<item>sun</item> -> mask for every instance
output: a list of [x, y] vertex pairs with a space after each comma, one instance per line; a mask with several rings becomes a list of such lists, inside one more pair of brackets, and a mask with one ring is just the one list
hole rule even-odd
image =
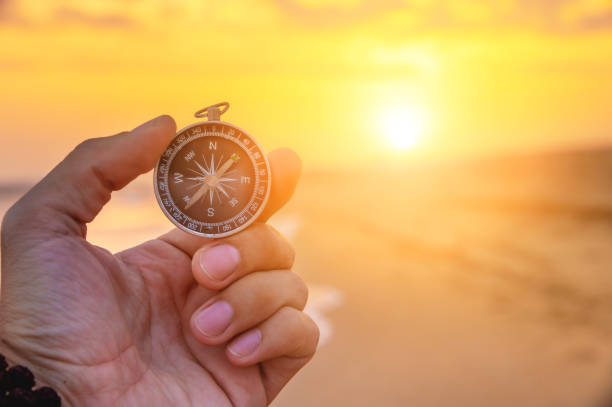
[[427, 118], [425, 112], [417, 107], [413, 106], [398, 106], [385, 109], [380, 116], [382, 128], [389, 142], [395, 149], [402, 150], [406, 150], [415, 147], [425, 134], [427, 129]]

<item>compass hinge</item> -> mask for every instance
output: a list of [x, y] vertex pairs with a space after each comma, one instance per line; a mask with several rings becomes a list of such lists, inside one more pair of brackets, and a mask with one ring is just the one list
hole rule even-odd
[[221, 114], [220, 109], [216, 106], [212, 106], [208, 108], [207, 112], [207, 116], [209, 121], [219, 121], [221, 116]]
[[207, 117], [209, 121], [219, 121], [222, 114], [226, 112], [229, 107], [229, 103], [226, 102], [222, 102], [215, 105], [210, 106], [200, 110], [195, 113], [195, 117], [200, 118]]

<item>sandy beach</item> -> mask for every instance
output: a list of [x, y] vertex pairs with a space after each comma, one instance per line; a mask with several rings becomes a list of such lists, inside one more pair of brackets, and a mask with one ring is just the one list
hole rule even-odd
[[[612, 400], [612, 374], [610, 336], [612, 233], [610, 226], [612, 199], [606, 178], [610, 168], [610, 152], [602, 151], [486, 160], [425, 170], [418, 168], [384, 176], [342, 176], [304, 182], [289, 210], [310, 215], [295, 243], [299, 254], [297, 267], [307, 281], [341, 288], [347, 302], [331, 313], [335, 333], [309, 366], [278, 399], [277, 406], [345, 405], [358, 406], [604, 406]], [[333, 203], [319, 198], [335, 193], [342, 197]], [[353, 208], [347, 212], [345, 202], [352, 202]]]
[[[322, 343], [316, 356], [275, 401], [274, 406], [497, 406], [604, 407], [612, 404], [612, 344], [611, 337], [612, 281], [612, 189], [607, 176], [612, 168], [612, 152], [602, 150], [523, 157], [510, 157], [433, 166], [390, 169], [379, 172], [324, 172], [306, 171], [293, 200], [271, 221], [293, 241], [297, 251], [295, 269], [311, 287], [309, 310], [322, 327]], [[115, 251], [162, 233], [171, 227], [153, 200], [150, 173], [116, 194], [109, 205], [89, 229], [89, 239]], [[2, 213], [21, 191], [20, 186], [3, 188]]]

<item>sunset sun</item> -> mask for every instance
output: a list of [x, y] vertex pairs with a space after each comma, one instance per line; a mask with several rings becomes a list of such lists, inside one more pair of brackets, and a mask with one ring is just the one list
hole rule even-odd
[[381, 116], [381, 125], [386, 137], [393, 148], [400, 150], [406, 150], [414, 147], [422, 138], [426, 132], [427, 128], [427, 118], [423, 110], [413, 106], [399, 106], [382, 111]]

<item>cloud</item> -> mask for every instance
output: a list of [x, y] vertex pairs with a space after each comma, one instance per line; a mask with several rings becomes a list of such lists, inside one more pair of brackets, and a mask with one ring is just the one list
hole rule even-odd
[[20, 25], [30, 27], [56, 23], [65, 24], [78, 24], [101, 27], [130, 27], [136, 25], [136, 20], [132, 18], [125, 8], [116, 7], [112, 9], [97, 7], [90, 7], [91, 3], [81, 5], [77, 2], [66, 0], [51, 2], [41, 2], [37, 0], [0, 0], [0, 24]]
[[0, 23], [13, 22], [20, 22], [18, 16], [14, 9], [14, 0], [0, 0]]
[[99, 14], [88, 13], [78, 9], [74, 8], [63, 7], [56, 10], [54, 14], [55, 20], [64, 23], [77, 23], [91, 26], [129, 28], [136, 25], [136, 21], [126, 16], [117, 13]]
[[582, 27], [586, 29], [593, 30], [604, 29], [608, 29], [612, 28], [612, 11], [610, 11], [595, 15], [589, 16], [584, 18], [581, 22]]
[[524, 28], [550, 32], [574, 32], [612, 29], [612, 3], [608, 0], [384, 0], [266, 0], [226, 0], [212, 4], [205, 0], [102, 0], [84, 2], [80, 0], [56, 0], [52, 2], [42, 2], [38, 0], [0, 0], [0, 23], [21, 23], [31, 25], [55, 23], [114, 28], [124, 28], [169, 20], [179, 23], [183, 20], [196, 24], [198, 19], [204, 22], [231, 23], [234, 28], [273, 24], [276, 19], [297, 23], [305, 28], [335, 27], [339, 28], [373, 22], [394, 28], [395, 33], [433, 32], [437, 30], [463, 30], [489, 28]]
[[307, 2], [303, 0], [271, 0], [284, 13], [292, 18], [311, 24], [318, 25], [324, 25], [343, 24], [371, 20], [386, 12], [405, 7], [406, 3], [402, 0], [370, 0], [355, 2], [330, 1], [317, 3]]
[[[331, 25], [353, 23], [372, 20], [391, 13], [402, 14], [410, 17], [409, 26], [414, 29], [463, 29], [489, 27], [518, 27], [555, 32], [612, 28], [612, 4], [602, 0], [594, 12], [591, 5], [598, 0], [491, 0], [487, 1], [475, 0], [335, 0], [326, 1], [305, 0], [270, 0], [285, 15], [306, 25]], [[565, 15], [568, 8], [572, 9], [573, 18], [569, 19]]]

